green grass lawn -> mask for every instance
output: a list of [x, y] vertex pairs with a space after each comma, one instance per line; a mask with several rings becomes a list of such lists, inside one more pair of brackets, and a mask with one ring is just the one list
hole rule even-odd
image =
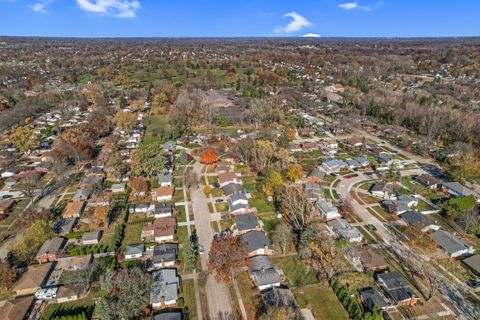
[[187, 226], [178, 226], [176, 232], [176, 236], [179, 243], [182, 243], [188, 236], [188, 231]]
[[264, 224], [264, 228], [266, 232], [270, 232], [275, 230], [277, 226], [281, 223], [280, 219], [277, 218], [273, 215], [275, 214], [265, 214], [267, 215], [262, 215], [260, 219], [261, 219]]
[[219, 231], [218, 225], [216, 221], [211, 221], [211, 224], [210, 222], [212, 230], [216, 233], [220, 232]]
[[242, 272], [237, 274], [237, 282], [248, 317], [248, 319], [254, 319], [255, 315], [256, 307], [255, 309], [256, 296], [257, 292], [255, 286], [248, 273], [249, 272]]
[[139, 223], [137, 224], [127, 224], [125, 228], [125, 234], [123, 239], [121, 247], [123, 251], [127, 245], [141, 242], [141, 232], [143, 228], [144, 224], [143, 223]]
[[213, 197], [223, 197], [224, 195], [224, 193], [222, 189], [220, 188], [215, 188], [217, 189], [213, 189], [211, 194], [212, 194]]
[[228, 207], [227, 203], [215, 203], [215, 207], [218, 214], [219, 213], [223, 212], [228, 211]]
[[197, 312], [196, 305], [195, 292], [194, 281], [192, 280], [184, 280], [182, 281], [180, 297], [184, 298], [184, 307], [185, 311], [187, 311], [189, 317], [187, 317], [191, 320], [197, 319], [196, 310]]
[[418, 199], [418, 204], [415, 208], [416, 210], [421, 212], [423, 211], [427, 211], [434, 210], [434, 208], [432, 207], [424, 201], [420, 199]]
[[175, 206], [175, 210], [177, 213], [176, 215], [178, 223], [179, 222], [185, 222], [186, 220], [186, 213], [185, 206]]
[[312, 268], [305, 262], [300, 260], [295, 256], [288, 256], [284, 257], [273, 257], [272, 260], [273, 263], [280, 266], [286, 276], [289, 287], [293, 288], [301, 284], [305, 285], [317, 283], [318, 281]]
[[314, 284], [304, 288], [303, 293], [298, 289], [292, 290], [297, 302], [301, 308], [310, 308], [316, 320], [346, 320], [349, 318], [347, 313], [330, 287], [320, 284]]
[[218, 182], [218, 176], [207, 176], [208, 183], [211, 185], [212, 185]]
[[183, 202], [184, 200], [184, 195], [183, 190], [176, 190], [174, 196], [174, 202]]
[[362, 233], [363, 237], [363, 241], [368, 244], [376, 243], [376, 240], [371, 236], [370, 235], [367, 231], [367, 227], [359, 226], [357, 226], [357, 229]]
[[213, 205], [210, 201], [208, 204], [209, 211], [210, 213], [214, 213]]
[[269, 202], [264, 198], [255, 197], [248, 200], [249, 204], [250, 207], [254, 207], [257, 208], [257, 212], [259, 213], [274, 212], [275, 210], [273, 203]]

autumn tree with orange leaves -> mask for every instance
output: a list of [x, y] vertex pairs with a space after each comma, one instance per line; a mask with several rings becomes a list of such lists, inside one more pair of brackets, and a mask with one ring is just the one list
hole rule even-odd
[[148, 180], [145, 178], [140, 176], [138, 177], [134, 177], [130, 178], [130, 183], [134, 195], [142, 193], [147, 193], [148, 191], [148, 186], [149, 188]]
[[219, 161], [218, 156], [218, 155], [216, 151], [212, 148], [209, 148], [202, 152], [202, 153], [200, 156], [200, 162], [204, 164], [213, 164]]
[[214, 273], [215, 279], [219, 282], [227, 283], [232, 280], [232, 276], [235, 272], [235, 268], [245, 266], [247, 262], [246, 258], [247, 256], [247, 251], [245, 246], [240, 237], [230, 237], [220, 238], [212, 242], [211, 248], [209, 253], [208, 270]]

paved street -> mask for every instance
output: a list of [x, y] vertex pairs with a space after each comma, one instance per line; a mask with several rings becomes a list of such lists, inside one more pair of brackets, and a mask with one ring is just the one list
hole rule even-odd
[[[202, 270], [208, 270], [207, 261], [211, 243], [214, 233], [211, 227], [211, 221], [207, 203], [208, 203], [207, 199], [200, 185], [196, 188], [192, 188], [191, 193], [192, 204], [196, 229], [200, 244], [204, 246], [205, 251], [201, 258]], [[214, 279], [213, 275], [209, 275], [206, 287], [207, 298], [208, 302], [210, 319], [217, 319], [219, 314], [232, 313], [231, 302], [228, 287], [224, 284], [219, 283]], [[196, 162], [192, 170], [197, 173], [201, 178], [201, 170], [203, 165], [198, 162]]]

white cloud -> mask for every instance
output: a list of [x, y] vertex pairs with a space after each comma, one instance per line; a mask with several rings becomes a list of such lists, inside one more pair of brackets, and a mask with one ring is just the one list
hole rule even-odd
[[136, 16], [136, 11], [140, 8], [141, 4], [140, 1], [134, 0], [75, 0], [80, 8], [81, 9], [86, 12], [91, 13], [102, 15], [111, 15], [120, 18], [132, 18]]
[[369, 6], [371, 5], [364, 6], [360, 5], [356, 2], [349, 2], [338, 5], [339, 8], [346, 10], [356, 10], [371, 11], [371, 10], [380, 8], [383, 4], [383, 1], [378, 1], [373, 5]]
[[48, 13], [46, 9], [49, 6], [55, 1], [53, 0], [42, 0], [44, 1], [40, 1], [28, 6], [34, 11], [40, 13], [46, 14]]
[[322, 37], [318, 34], [313, 33], [309, 33], [302, 36], [303, 37], [315, 38], [319, 38]]
[[338, 7], [346, 10], [350, 10], [357, 9], [359, 7], [357, 2], [347, 2], [349, 3], [345, 3], [338, 5]]
[[280, 27], [275, 28], [274, 32], [279, 33], [284, 33], [282, 32], [288, 33], [298, 31], [304, 28], [308, 27], [312, 25], [313, 24], [306, 19], [306, 18], [299, 14], [295, 12], [291, 12], [284, 15], [283, 14], [283, 18], [287, 17], [292, 18], [292, 21], [289, 23], [284, 27]]

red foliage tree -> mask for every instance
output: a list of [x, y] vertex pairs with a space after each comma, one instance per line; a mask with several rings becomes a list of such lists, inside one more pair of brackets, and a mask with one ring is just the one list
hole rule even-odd
[[208, 270], [214, 273], [215, 278], [217, 281], [226, 283], [231, 281], [232, 275], [235, 271], [235, 268], [245, 266], [247, 261], [247, 251], [240, 237], [230, 237], [220, 238], [212, 242], [211, 248], [209, 253]]
[[216, 151], [212, 148], [209, 148], [202, 152], [202, 153], [200, 156], [200, 162], [204, 164], [213, 164], [217, 162], [218, 162], [218, 155]]

